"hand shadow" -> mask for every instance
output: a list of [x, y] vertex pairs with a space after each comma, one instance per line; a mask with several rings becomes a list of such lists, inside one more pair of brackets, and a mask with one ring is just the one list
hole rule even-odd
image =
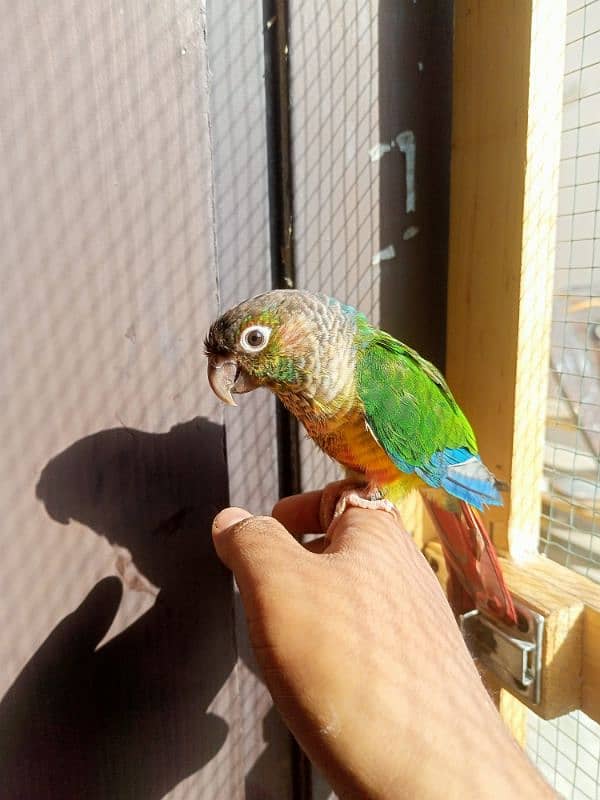
[[77, 442], [47, 463], [36, 490], [51, 517], [66, 525], [73, 518], [131, 551], [136, 565], [160, 590], [154, 606], [134, 623], [99, 649], [95, 649], [109, 628], [118, 609], [123, 589], [118, 578], [105, 578], [93, 588], [81, 605], [57, 626], [22, 671], [0, 705], [0, 738], [2, 797], [31, 800], [89, 798], [131, 798], [158, 799], [187, 776], [204, 766], [221, 749], [227, 734], [226, 722], [206, 710], [235, 665], [232, 577], [220, 564], [211, 545], [210, 525], [213, 514], [228, 502], [223, 428], [199, 418], [159, 435], [124, 429], [101, 431]]

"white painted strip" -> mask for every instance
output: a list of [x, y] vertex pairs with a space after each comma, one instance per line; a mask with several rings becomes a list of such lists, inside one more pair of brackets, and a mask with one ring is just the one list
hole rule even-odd
[[369, 155], [371, 162], [376, 161], [382, 158], [385, 154], [391, 150], [391, 145], [387, 143], [379, 143], [373, 147], [369, 151]]
[[396, 252], [393, 244], [390, 244], [385, 248], [381, 250], [373, 256], [372, 265], [376, 265], [386, 260], [390, 260], [394, 258], [396, 254]]
[[420, 230], [418, 226], [410, 226], [403, 230], [402, 237], [404, 241], [406, 241], [411, 239], [417, 236]]
[[416, 164], [416, 142], [414, 134], [412, 130], [406, 130], [397, 135], [395, 140], [400, 151], [404, 153], [406, 161], [406, 212], [410, 213], [416, 210], [415, 166]]

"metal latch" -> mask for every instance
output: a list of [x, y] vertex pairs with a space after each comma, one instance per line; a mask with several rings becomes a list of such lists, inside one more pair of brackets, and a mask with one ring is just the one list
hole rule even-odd
[[539, 704], [541, 696], [542, 664], [542, 645], [544, 617], [521, 604], [515, 603], [519, 621], [519, 628], [509, 628], [475, 610], [459, 615], [459, 626], [472, 655], [493, 672], [506, 686], [532, 703]]

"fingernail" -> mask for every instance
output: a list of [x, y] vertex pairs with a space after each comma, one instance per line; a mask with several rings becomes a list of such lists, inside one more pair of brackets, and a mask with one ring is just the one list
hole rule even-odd
[[218, 532], [226, 529], [243, 520], [253, 516], [247, 511], [237, 507], [229, 507], [218, 513], [214, 519], [212, 527], [213, 532]]

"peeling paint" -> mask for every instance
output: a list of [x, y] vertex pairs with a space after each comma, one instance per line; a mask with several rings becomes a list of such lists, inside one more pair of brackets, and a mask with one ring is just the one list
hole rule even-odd
[[406, 241], [411, 239], [417, 236], [420, 230], [418, 226], [409, 226], [403, 231], [402, 236], [403, 240]]
[[405, 130], [397, 135], [395, 140], [398, 147], [405, 155], [406, 163], [406, 212], [410, 213], [416, 210], [415, 168], [416, 160], [416, 140], [413, 130]]
[[380, 159], [388, 152], [392, 149], [392, 145], [388, 143], [379, 143], [369, 150], [370, 161], [376, 161]]
[[135, 325], [133, 322], [127, 329], [124, 335], [132, 344], [136, 344], [136, 334]]
[[385, 248], [381, 250], [373, 256], [372, 265], [376, 265], [384, 261], [393, 259], [395, 257], [396, 253], [395, 249], [392, 243]]
[[[381, 142], [370, 148], [369, 153], [370, 160], [373, 162], [379, 160], [386, 154], [392, 150], [397, 148], [404, 154], [406, 163], [406, 213], [410, 213], [416, 211], [416, 188], [415, 181], [416, 159], [416, 139], [413, 130], [406, 130], [399, 133], [389, 142]], [[418, 62], [420, 70], [422, 68], [422, 62]]]

